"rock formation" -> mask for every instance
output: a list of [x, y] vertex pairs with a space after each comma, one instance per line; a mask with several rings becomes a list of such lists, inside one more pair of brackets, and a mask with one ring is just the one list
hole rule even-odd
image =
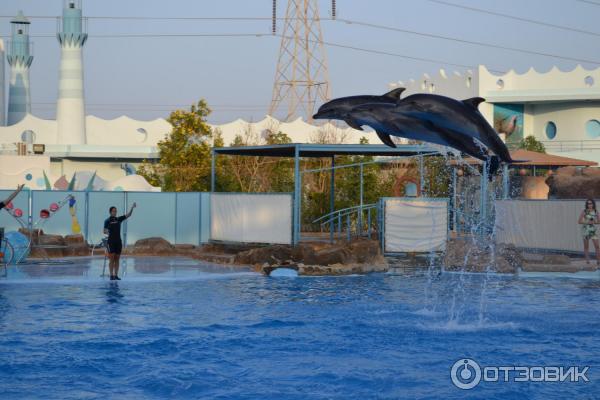
[[600, 168], [587, 167], [587, 168], [564, 167], [557, 170], [557, 172], [546, 179], [546, 183], [549, 187], [549, 198], [554, 199], [569, 199], [600, 198]]

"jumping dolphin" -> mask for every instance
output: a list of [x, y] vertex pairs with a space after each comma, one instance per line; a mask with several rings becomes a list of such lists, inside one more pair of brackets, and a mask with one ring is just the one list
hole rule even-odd
[[490, 174], [495, 173], [499, 166], [498, 156], [489, 156], [486, 147], [471, 137], [447, 128], [436, 126], [429, 121], [411, 117], [395, 112], [396, 106], [382, 103], [373, 103], [355, 107], [350, 114], [351, 118], [361, 125], [371, 126], [379, 135], [389, 135], [402, 137], [415, 140], [423, 141], [450, 147], [483, 161], [490, 161]]
[[429, 94], [415, 94], [399, 100], [394, 112], [407, 116], [430, 122], [435, 126], [463, 134], [479, 141], [500, 158], [502, 162], [512, 163], [513, 161], [507, 148], [498, 135], [479, 111], [477, 106], [486, 99], [478, 97], [460, 101], [444, 96]]
[[[354, 121], [350, 115], [351, 110], [355, 107], [363, 104], [372, 103], [397, 104], [401, 95], [405, 88], [397, 88], [381, 96], [373, 95], [364, 95], [344, 97], [335, 99], [323, 104], [318, 110], [312, 119], [333, 119], [345, 121], [348, 126], [358, 130], [362, 130], [361, 126]], [[387, 145], [391, 147], [396, 147], [389, 135], [382, 134], [378, 133], [379, 138]]]

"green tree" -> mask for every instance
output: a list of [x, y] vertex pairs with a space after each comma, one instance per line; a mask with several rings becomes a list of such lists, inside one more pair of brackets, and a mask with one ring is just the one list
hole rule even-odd
[[544, 144], [539, 141], [533, 136], [527, 136], [526, 138], [522, 139], [520, 143], [519, 144], [519, 148], [522, 149], [536, 152], [541, 153], [546, 153]]
[[206, 120], [211, 111], [205, 100], [201, 100], [196, 104], [191, 106], [190, 111], [180, 110], [173, 111], [167, 120], [173, 127], [171, 133], [158, 143], [160, 161], [156, 164], [143, 163], [138, 173], [143, 176], [152, 184], [159, 184], [164, 191], [205, 191], [210, 189], [210, 182], [212, 131]]

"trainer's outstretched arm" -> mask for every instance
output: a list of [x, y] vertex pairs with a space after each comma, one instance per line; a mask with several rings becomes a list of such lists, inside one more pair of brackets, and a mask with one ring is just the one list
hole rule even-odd
[[128, 218], [132, 215], [133, 211], [133, 209], [137, 206], [136, 202], [134, 202], [131, 207], [129, 211], [126, 215], [127, 219]]
[[18, 185], [17, 189], [2, 202], [6, 205], [12, 201], [22, 190], [24, 188], [24, 184], [20, 184], [22, 185]]

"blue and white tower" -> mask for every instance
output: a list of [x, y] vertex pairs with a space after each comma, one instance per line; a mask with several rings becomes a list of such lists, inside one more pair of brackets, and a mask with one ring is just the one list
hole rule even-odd
[[30, 87], [29, 70], [33, 60], [32, 50], [29, 38], [29, 32], [30, 22], [20, 10], [18, 14], [11, 22], [12, 30], [11, 40], [8, 47], [7, 61], [11, 68], [9, 87], [9, 98], [7, 118], [7, 124], [12, 125], [17, 123], [23, 119], [27, 114], [31, 112]]
[[86, 144], [85, 112], [82, 50], [88, 36], [84, 29], [82, 14], [81, 0], [64, 0], [63, 15], [57, 36], [61, 49], [61, 55], [58, 98], [57, 107], [57, 125], [58, 131], [57, 144]]

